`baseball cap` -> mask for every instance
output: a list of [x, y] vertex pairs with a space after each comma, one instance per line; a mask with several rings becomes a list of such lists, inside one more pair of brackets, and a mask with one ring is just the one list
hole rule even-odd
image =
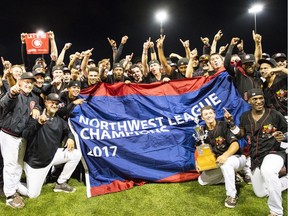
[[182, 58], [178, 60], [177, 65], [177, 66], [186, 65], [188, 64], [189, 60], [186, 58]]
[[277, 62], [277, 59], [284, 58], [282, 59], [287, 59], [286, 55], [283, 53], [277, 53], [273, 55], [272, 58], [274, 58]]
[[88, 59], [88, 64], [93, 63], [95, 64], [95, 61], [92, 59]]
[[254, 89], [249, 89], [247, 93], [248, 100], [253, 97], [256, 96], [260, 95], [264, 96], [264, 94], [262, 90], [263, 89], [257, 88], [252, 88]]
[[70, 69], [68, 67], [64, 67], [62, 68], [63, 72], [64, 73], [68, 73], [66, 72], [71, 73]]
[[73, 80], [69, 82], [68, 87], [68, 88], [73, 86], [77, 86], [81, 88], [81, 82], [77, 80]]
[[123, 65], [120, 63], [114, 63], [113, 65], [113, 69], [117, 68], [115, 67], [119, 67], [123, 68]]
[[32, 69], [34, 71], [37, 69], [43, 69], [41, 70], [45, 71], [45, 67], [41, 64], [35, 64]]
[[272, 66], [272, 67], [276, 67], [277, 65], [277, 61], [276, 63], [275, 59], [271, 58], [267, 58], [265, 59], [266, 58], [260, 59], [258, 62], [260, 66], [262, 63], [266, 63]]
[[34, 76], [38, 75], [42, 75], [40, 76], [45, 77], [45, 72], [44, 72], [40, 70], [35, 70], [32, 72]]
[[242, 64], [249, 63], [250, 63], [253, 62], [251, 63], [255, 62], [255, 58], [253, 54], [246, 54], [241, 60]]
[[172, 67], [177, 67], [177, 64], [173, 62], [172, 61], [169, 65]]
[[35, 77], [34, 76], [31, 72], [25, 72], [24, 74], [23, 72], [20, 78], [20, 80], [27, 79], [31, 79], [35, 81], [36, 81]]
[[62, 66], [56, 65], [52, 67], [52, 72], [54, 72], [56, 70], [62, 70], [63, 69]]
[[150, 67], [151, 64], [155, 64], [155, 63], [160, 65], [160, 62], [157, 60], [151, 60], [151, 62], [150, 60], [148, 64]]
[[54, 93], [50, 93], [46, 98], [46, 100], [49, 100], [61, 102], [61, 100], [58, 94]]
[[35, 61], [36, 64], [38, 61], [44, 61], [45, 63], [45, 59], [43, 57], [38, 57]]
[[262, 58], [266, 59], [264, 58], [270, 58], [270, 55], [267, 53], [262, 53]]
[[199, 62], [204, 61], [209, 61], [209, 57], [211, 57], [207, 54], [204, 54], [199, 57]]

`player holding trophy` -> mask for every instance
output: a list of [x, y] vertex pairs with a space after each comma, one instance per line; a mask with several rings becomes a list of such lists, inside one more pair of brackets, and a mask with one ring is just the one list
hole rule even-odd
[[219, 167], [214, 169], [204, 170], [199, 177], [198, 181], [200, 185], [212, 185], [221, 183], [225, 183], [226, 195], [225, 206], [229, 208], [234, 208], [236, 205], [238, 197], [235, 182], [235, 172], [241, 170], [245, 165], [246, 160], [245, 156], [241, 154], [241, 150], [239, 146], [238, 141], [236, 137], [230, 130], [226, 122], [216, 120], [216, 115], [214, 109], [210, 106], [204, 106], [200, 111], [202, 120], [204, 120], [205, 124], [203, 128], [204, 133], [207, 129], [207, 136], [202, 136], [200, 139], [198, 135], [198, 142], [204, 137], [204, 138], [201, 144], [202, 145], [210, 144], [212, 151], [216, 157], [216, 162]]

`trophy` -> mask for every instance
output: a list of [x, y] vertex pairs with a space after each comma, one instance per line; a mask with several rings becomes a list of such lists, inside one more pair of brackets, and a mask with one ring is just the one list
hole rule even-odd
[[208, 170], [218, 168], [217, 164], [216, 163], [216, 158], [214, 154], [211, 149], [210, 145], [209, 144], [205, 144], [204, 140], [206, 139], [208, 135], [208, 131], [203, 129], [199, 124], [199, 120], [197, 116], [196, 118], [195, 116], [194, 121], [196, 123], [196, 127], [194, 129], [196, 133], [197, 134], [193, 134], [193, 138], [194, 137], [196, 141], [200, 141], [202, 143], [198, 146], [196, 146], [195, 155], [194, 153], [195, 161], [195, 165], [196, 169], [199, 173], [201, 171]]

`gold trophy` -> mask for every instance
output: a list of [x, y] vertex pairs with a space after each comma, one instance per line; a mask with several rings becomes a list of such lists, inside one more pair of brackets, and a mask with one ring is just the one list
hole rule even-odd
[[209, 144], [205, 144], [204, 141], [207, 137], [208, 135], [208, 131], [203, 129], [199, 124], [199, 120], [197, 116], [196, 118], [195, 116], [194, 121], [196, 123], [196, 127], [194, 129], [196, 132], [196, 134], [193, 134], [193, 138], [194, 137], [196, 141], [200, 141], [202, 143], [198, 146], [196, 146], [195, 155], [194, 153], [195, 159], [195, 165], [196, 169], [199, 173], [201, 171], [208, 170], [218, 168], [217, 164], [216, 163], [216, 158], [214, 153], [213, 153]]

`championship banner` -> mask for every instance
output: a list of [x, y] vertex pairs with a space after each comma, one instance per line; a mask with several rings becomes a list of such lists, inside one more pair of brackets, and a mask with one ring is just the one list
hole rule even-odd
[[36, 33], [28, 33], [25, 38], [26, 48], [27, 54], [48, 54], [49, 52], [49, 38], [48, 33], [40, 33], [42, 34]]
[[70, 118], [70, 124], [76, 139], [77, 147], [81, 148], [83, 157], [88, 168], [88, 174], [86, 175], [87, 197], [121, 191], [131, 188], [135, 185], [140, 185], [146, 182], [182, 182], [196, 179], [199, 175], [195, 169], [194, 153], [195, 149], [193, 136], [195, 124], [194, 118], [200, 114], [200, 108], [206, 105], [212, 105], [215, 110], [218, 119], [223, 119], [224, 107], [233, 115], [238, 125], [240, 114], [249, 109], [249, 105], [239, 96], [227, 72], [214, 77], [198, 77], [190, 79], [177, 80], [166, 83], [159, 82], [150, 84], [130, 84], [118, 83], [112, 84], [102, 83], [98, 85], [81, 91], [80, 97], [86, 99], [86, 103], [75, 107]]

